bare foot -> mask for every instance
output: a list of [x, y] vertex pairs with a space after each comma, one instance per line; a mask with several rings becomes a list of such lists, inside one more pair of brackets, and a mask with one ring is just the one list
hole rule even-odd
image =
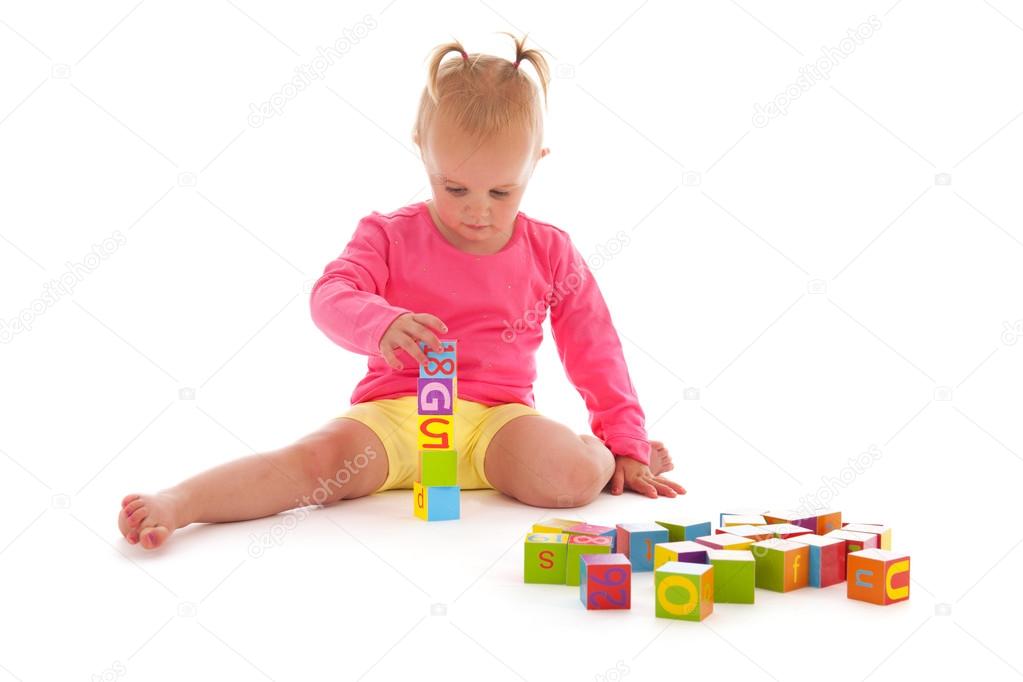
[[173, 532], [184, 525], [184, 508], [182, 499], [173, 493], [165, 491], [157, 494], [130, 494], [122, 500], [122, 507], [118, 519], [119, 529], [130, 544], [140, 543], [145, 549], [154, 549], [163, 545]]
[[651, 450], [650, 455], [649, 469], [653, 475], [658, 476], [674, 468], [673, 462], [668, 451], [663, 442], [657, 441], [650, 441]]

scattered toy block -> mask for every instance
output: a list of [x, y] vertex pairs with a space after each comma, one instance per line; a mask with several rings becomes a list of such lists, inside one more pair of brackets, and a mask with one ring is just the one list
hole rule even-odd
[[779, 511], [765, 512], [763, 514], [767, 524], [775, 524], [786, 523], [803, 527], [807, 529], [811, 532], [816, 532], [817, 528], [816, 516], [810, 513], [794, 510], [783, 510]]
[[580, 580], [581, 556], [591, 554], [612, 554], [611, 539], [606, 536], [570, 535], [567, 547], [566, 584], [572, 586], [579, 586]]
[[719, 550], [707, 549], [708, 563], [714, 567], [714, 603], [725, 603], [753, 604], [755, 599], [755, 583], [756, 569], [755, 558], [750, 550]]
[[809, 547], [805, 544], [777, 538], [756, 542], [750, 548], [756, 562], [756, 587], [779, 592], [785, 592], [808, 586]]
[[426, 487], [443, 486], [457, 486], [457, 453], [453, 450], [420, 450], [417, 460], [418, 463], [416, 481]]
[[879, 536], [872, 533], [866, 533], [847, 530], [843, 529], [829, 532], [824, 537], [840, 538], [846, 542], [847, 553], [858, 551], [865, 549], [873, 549], [878, 548]]
[[748, 549], [755, 542], [751, 539], [726, 533], [719, 533], [711, 535], [695, 538], [695, 542], [705, 545], [713, 549], [724, 550], [737, 550]]
[[616, 548], [617, 532], [616, 528], [592, 524], [580, 523], [568, 527], [563, 530], [570, 535], [584, 535], [596, 537], [606, 537], [610, 538], [611, 552], [616, 552]]
[[847, 558], [847, 598], [883, 605], [908, 600], [910, 588], [910, 557], [906, 554], [874, 548], [856, 551], [849, 554]]
[[654, 558], [654, 570], [670, 561], [675, 561], [689, 563], [707, 563], [707, 559], [709, 548], [705, 545], [692, 541], [681, 541], [677, 542], [660, 543], [655, 545]]
[[662, 526], [668, 530], [668, 542], [674, 542], [692, 540], [699, 537], [711, 534], [711, 523], [707, 521], [683, 520], [674, 520], [672, 521], [655, 521], [658, 525]]
[[567, 529], [573, 526], [579, 525], [584, 523], [583, 521], [557, 518], [545, 519], [533, 524], [532, 528], [533, 532], [544, 533], [565, 533]]
[[569, 535], [561, 533], [533, 533], [526, 536], [524, 551], [524, 582], [528, 583], [551, 584], [565, 584]]
[[791, 541], [802, 544], [806, 544], [809, 548], [809, 563], [808, 584], [812, 587], [824, 588], [843, 581], [846, 576], [846, 559], [847, 553], [844, 539], [834, 537], [827, 537], [815, 534], [806, 534], [793, 537]]
[[580, 556], [580, 599], [588, 610], [631, 609], [631, 587], [632, 565], [628, 557], [620, 553], [610, 554], [584, 554]]
[[724, 526], [724, 520], [726, 516], [748, 516], [752, 515], [759, 516], [763, 516], [762, 508], [752, 507], [728, 507], [732, 511], [719, 512], [719, 526]]
[[814, 512], [816, 516], [815, 534], [822, 536], [833, 530], [842, 529], [842, 515], [841, 511], [827, 510], [821, 510]]
[[714, 534], [728, 534], [746, 538], [754, 541], [758, 541], [775, 537], [774, 533], [764, 529], [768, 526], [740, 525], [716, 529]]
[[459, 518], [460, 512], [460, 490], [458, 486], [432, 486], [428, 487], [414, 481], [413, 489], [414, 515], [426, 521], [434, 521], [455, 520]]
[[892, 529], [887, 526], [879, 524], [871, 524], [847, 523], [842, 526], [842, 530], [857, 532], [873, 533], [878, 536], [878, 548], [888, 551], [891, 550], [891, 539]]
[[761, 530], [772, 533], [773, 537], [783, 539], [789, 539], [796, 536], [815, 533], [814, 530], [806, 528], [806, 527], [788, 523], [774, 523], [759, 527]]
[[656, 544], [668, 542], [669, 537], [667, 528], [655, 523], [628, 523], [617, 525], [617, 532], [616, 547], [619, 552], [628, 556], [632, 564], [633, 572], [649, 571], [653, 570], [654, 548]]
[[768, 524], [763, 515], [737, 514], [721, 514], [721, 527], [738, 526], [748, 526], [746, 525], [759, 526]]
[[708, 564], [700, 564], [685, 562], [668, 562], [655, 570], [655, 613], [656, 617], [693, 621], [701, 621], [713, 612], [714, 600], [715, 566]]

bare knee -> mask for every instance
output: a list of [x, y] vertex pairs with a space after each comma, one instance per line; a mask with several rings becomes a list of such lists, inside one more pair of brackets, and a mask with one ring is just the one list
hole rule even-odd
[[588, 445], [580, 439], [578, 446], [552, 452], [551, 460], [542, 477], [545, 485], [539, 486], [535, 491], [538, 500], [526, 502], [537, 506], [552, 508], [568, 508], [585, 506], [597, 498], [609, 479], [614, 468], [613, 455], [602, 446], [597, 448]]
[[302, 439], [297, 445], [303, 452], [304, 470], [311, 484], [310, 504], [325, 504], [370, 494], [380, 487], [387, 475], [386, 456], [382, 445], [373, 431], [363, 424], [352, 419], [338, 418], [318, 431]]

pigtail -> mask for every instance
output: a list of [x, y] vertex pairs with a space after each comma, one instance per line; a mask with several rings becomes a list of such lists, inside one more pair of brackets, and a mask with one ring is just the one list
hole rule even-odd
[[434, 104], [439, 101], [439, 94], [438, 82], [441, 64], [445, 56], [452, 51], [460, 53], [462, 63], [468, 66], [468, 55], [461, 43], [454, 39], [453, 41], [439, 46], [434, 49], [428, 59], [428, 65], [427, 91]]
[[521, 39], [515, 37], [515, 35], [507, 32], [501, 32], [512, 38], [515, 43], [516, 53], [513, 67], [517, 72], [520, 66], [523, 61], [527, 61], [533, 65], [539, 79], [544, 98], [545, 108], [547, 101], [547, 92], [550, 79], [549, 67], [547, 61], [540, 50], [524, 47], [529, 34], [524, 35]]

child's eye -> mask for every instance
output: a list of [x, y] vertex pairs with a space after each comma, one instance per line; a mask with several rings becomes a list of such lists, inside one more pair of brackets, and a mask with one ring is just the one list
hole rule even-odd
[[446, 187], [445, 189], [450, 193], [456, 196], [461, 196], [466, 190], [462, 188], [456, 188]]
[[496, 190], [492, 190], [492, 194], [493, 194], [498, 197], [504, 197], [508, 196], [509, 192], [505, 191]]

